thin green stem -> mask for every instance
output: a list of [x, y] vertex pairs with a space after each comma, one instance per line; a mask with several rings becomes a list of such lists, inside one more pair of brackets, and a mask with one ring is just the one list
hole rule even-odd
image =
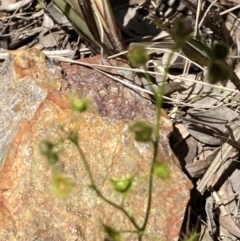
[[149, 219], [152, 201], [153, 178], [154, 170], [154, 165], [158, 155], [158, 144], [160, 137], [160, 129], [161, 109], [163, 101], [163, 97], [165, 90], [166, 83], [167, 77], [169, 70], [170, 63], [175, 51], [179, 48], [176, 46], [168, 58], [166, 70], [164, 76], [163, 83], [161, 87], [160, 92], [157, 92], [152, 88], [149, 74], [147, 71], [145, 72], [146, 78], [150, 85], [152, 91], [154, 95], [156, 102], [156, 125], [154, 139], [152, 142], [154, 149], [153, 157], [151, 163], [149, 182], [147, 207], [146, 213], [143, 225], [140, 227], [135, 220], [134, 217], [129, 214], [122, 206], [115, 203], [105, 197], [97, 187], [96, 185], [89, 165], [84, 154], [77, 141], [70, 138], [77, 148], [82, 159], [91, 183], [91, 187], [93, 188], [100, 198], [101, 198], [110, 205], [121, 211], [126, 216], [136, 229], [138, 234], [138, 241], [142, 241], [143, 236]]
[[[153, 140], [153, 144], [154, 150], [153, 157], [151, 163], [150, 173], [149, 182], [148, 187], [149, 185], [148, 192], [148, 200], [146, 214], [143, 225], [142, 226], [139, 233], [138, 237], [139, 241], [141, 241], [149, 219], [152, 201], [152, 192], [153, 184], [154, 164], [158, 155], [158, 144], [160, 136], [160, 129], [161, 109], [163, 101], [163, 96], [165, 92], [165, 88], [167, 79], [167, 75], [169, 71], [169, 69], [170, 63], [175, 51], [177, 51], [178, 47], [176, 46], [171, 53], [168, 59], [167, 64], [166, 70], [164, 74], [163, 82], [159, 93], [155, 91], [152, 87], [151, 91], [155, 94], [154, 95], [156, 102], [157, 113], [156, 114], [156, 122], [155, 135], [155, 139]], [[150, 85], [151, 86], [151, 84], [150, 77], [146, 69], [146, 78]]]
[[80, 147], [78, 143], [74, 142], [73, 142], [76, 146], [82, 159], [86, 170], [89, 177], [91, 183], [91, 187], [93, 188], [100, 198], [101, 198], [110, 205], [114, 207], [119, 210], [126, 215], [126, 216], [137, 230], [141, 229], [140, 228], [136, 221], [135, 221], [134, 217], [131, 216], [122, 206], [115, 203], [103, 196], [103, 195], [96, 185], [90, 169], [90, 167], [87, 161], [84, 153]]

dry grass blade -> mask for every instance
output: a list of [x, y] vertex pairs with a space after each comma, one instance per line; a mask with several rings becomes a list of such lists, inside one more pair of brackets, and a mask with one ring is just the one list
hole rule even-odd
[[[212, 50], [205, 45], [198, 41], [194, 39], [190, 39], [183, 45], [182, 50], [185, 55], [191, 60], [201, 65], [202, 66], [209, 66], [211, 61], [209, 58], [209, 54]], [[229, 71], [231, 80], [238, 90], [240, 91], [240, 81], [238, 77], [228, 64], [225, 62], [223, 62], [224, 67]], [[170, 29], [161, 22], [156, 16], [152, 16], [152, 18], [155, 24], [160, 28], [168, 32], [172, 37], [174, 39], [171, 29]]]
[[[213, 32], [215, 36], [213, 36], [217, 39], [220, 39], [229, 44], [230, 46], [233, 42], [233, 41], [229, 31], [226, 27], [226, 26], [223, 20], [220, 15], [220, 13], [216, 11], [212, 11], [208, 12], [207, 13], [205, 17], [203, 16], [205, 15], [203, 11], [198, 11], [199, 16], [201, 19], [204, 18], [204, 23], [206, 27], [211, 29]], [[189, 0], [182, 0], [183, 3], [192, 11], [194, 15], [197, 15], [197, 10], [196, 12], [197, 7]]]
[[89, 30], [94, 37], [98, 42], [102, 42], [101, 41], [98, 29], [94, 16], [93, 10], [91, 4], [91, 2], [87, 0], [78, 0], [81, 11], [82, 14], [87, 25], [89, 29]]
[[[208, 169], [201, 180], [200, 181], [197, 186], [197, 190], [201, 193], [203, 193], [209, 185], [214, 186], [222, 175], [222, 174], [231, 163], [231, 161], [226, 161], [233, 159], [233, 157], [232, 153], [236, 154], [238, 157], [238, 153], [235, 148], [228, 144], [229, 143], [224, 143], [222, 146], [222, 150], [218, 152], [218, 153]], [[236, 140], [240, 140], [240, 130], [239, 128], [234, 132], [234, 136]], [[219, 169], [219, 171], [216, 177], [216, 173]], [[224, 167], [221, 166], [224, 165]]]
[[88, 41], [91, 47], [91, 50], [94, 52], [99, 52], [100, 46], [101, 45], [97, 42], [89, 29], [87, 24], [82, 16], [80, 7], [73, 1], [71, 3], [64, 0], [54, 0], [54, 1], [56, 5], [63, 13], [69, 20], [73, 25], [73, 26], [78, 34], [86, 40]]
[[[120, 32], [119, 32], [118, 28], [114, 19], [114, 17], [109, 1], [104, 1], [94, 0], [97, 2], [101, 2], [100, 6], [102, 7], [102, 13], [104, 13], [104, 17], [102, 23], [107, 23], [106, 24], [105, 30], [108, 34], [109, 40], [118, 52], [120, 52], [124, 50], [122, 41], [121, 40]], [[99, 11], [99, 5], [97, 5], [98, 9]], [[102, 25], [105, 26], [104, 24]]]
[[114, 17], [112, 13], [111, 6], [109, 3], [109, 0], [67, 0], [67, 3], [63, 0], [53, 0], [56, 4], [73, 25], [78, 34], [86, 40], [90, 45], [90, 47], [94, 53], [98, 53], [102, 52], [105, 54], [109, 55], [117, 53], [123, 50], [124, 48], [121, 38], [120, 33], [118, 32]]

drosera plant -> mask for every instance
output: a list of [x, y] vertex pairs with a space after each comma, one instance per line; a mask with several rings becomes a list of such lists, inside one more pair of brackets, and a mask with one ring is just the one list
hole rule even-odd
[[[66, 139], [71, 141], [77, 149], [89, 178], [90, 186], [97, 194], [100, 198], [110, 205], [122, 212], [132, 224], [135, 230], [136, 235], [139, 241], [143, 239], [144, 236], [149, 236], [146, 232], [146, 228], [151, 212], [152, 198], [154, 175], [165, 181], [169, 180], [170, 176], [167, 164], [158, 159], [158, 145], [160, 137], [160, 128], [161, 110], [167, 77], [172, 57], [176, 51], [182, 48], [189, 39], [191, 39], [192, 27], [191, 22], [189, 18], [177, 20], [174, 26], [173, 31], [176, 43], [166, 65], [166, 69], [163, 83], [160, 89], [158, 90], [152, 88], [154, 99], [156, 103], [156, 121], [154, 127], [142, 121], [137, 121], [131, 125], [130, 130], [133, 134], [136, 141], [146, 143], [151, 143], [153, 146], [153, 152], [148, 181], [148, 198], [145, 216], [142, 224], [139, 224], [135, 217], [124, 208], [124, 203], [128, 194], [134, 186], [133, 184], [135, 175], [123, 178], [115, 178], [110, 180], [113, 190], [121, 196], [121, 200], [120, 204], [113, 201], [104, 196], [96, 184], [88, 162], [79, 142], [78, 136], [78, 132], [68, 132]], [[66, 197], [71, 191], [74, 186], [74, 182], [58, 171], [56, 165], [59, 160], [59, 156], [61, 153], [61, 149], [65, 140], [61, 140], [57, 143], [52, 143], [48, 141], [42, 141], [39, 146], [41, 152], [46, 158], [53, 169], [52, 174], [52, 189], [54, 194], [58, 197]], [[209, 54], [212, 60], [212, 68], [210, 65], [209, 76], [213, 83], [223, 79], [214, 73], [216, 70], [226, 58], [227, 54], [227, 47], [223, 44], [218, 44]], [[128, 58], [131, 65], [135, 67], [144, 66], [146, 78], [151, 86], [150, 76], [147, 71], [146, 64], [149, 58], [144, 47], [140, 46], [136, 46], [129, 51]], [[121, 240], [121, 230], [116, 230], [101, 221], [103, 230], [106, 236], [106, 240], [119, 241]], [[80, 99], [74, 95], [70, 97], [70, 101], [74, 110], [81, 113], [88, 109], [89, 103], [86, 99]], [[185, 241], [190, 241], [195, 239], [197, 234], [193, 233], [190, 237], [185, 237]], [[223, 52], [219, 55], [219, 49]]]
[[[52, 175], [51, 180], [52, 191], [55, 196], [59, 198], [63, 198], [68, 196], [74, 186], [75, 183], [57, 169], [57, 164], [59, 161], [64, 141], [69, 140], [75, 145], [82, 160], [90, 182], [90, 187], [96, 192], [98, 196], [108, 204], [121, 211], [129, 220], [136, 231], [130, 231], [136, 233], [138, 240], [142, 240], [144, 236], [149, 236], [145, 231], [149, 219], [152, 197], [153, 176], [155, 175], [165, 181], [169, 179], [168, 169], [167, 165], [157, 161], [158, 145], [157, 146], [158, 140], [155, 136], [159, 139], [159, 135], [154, 134], [155, 130], [160, 128], [154, 128], [150, 125], [146, 123], [138, 121], [131, 125], [130, 129], [133, 133], [136, 141], [145, 143], [150, 142], [155, 146], [154, 151], [149, 178], [149, 188], [147, 209], [143, 224], [139, 224], [135, 218], [125, 207], [125, 201], [134, 186], [135, 174], [124, 178], [113, 178], [110, 180], [113, 191], [117, 193], [121, 198], [121, 202], [119, 203], [114, 202], [103, 195], [98, 186], [97, 186], [88, 162], [80, 144], [77, 132], [68, 132], [66, 139], [62, 139], [57, 143], [53, 143], [47, 140], [40, 142], [39, 147], [41, 152], [46, 158], [48, 162], [52, 167]], [[119, 241], [121, 240], [121, 232], [131, 232], [127, 231], [116, 230], [112, 227], [100, 221], [103, 230], [106, 236], [106, 240]], [[89, 104], [86, 99], [80, 99], [75, 96], [71, 96], [70, 101], [74, 110], [81, 113], [87, 110]], [[162, 113], [159, 110], [158, 113]], [[160, 119], [160, 114], [158, 118]]]
[[[144, 220], [142, 224], [139, 224], [132, 214], [129, 213], [124, 207], [124, 202], [127, 197], [127, 194], [132, 190], [135, 175], [123, 178], [110, 179], [114, 191], [120, 195], [122, 200], [120, 204], [116, 203], [104, 196], [96, 184], [86, 157], [80, 145], [78, 138], [78, 134], [75, 132], [68, 133], [67, 138], [69, 140], [75, 145], [82, 160], [90, 181], [90, 186], [97, 194], [103, 200], [110, 205], [119, 210], [127, 217], [134, 227], [138, 240], [141, 241], [144, 236], [148, 236], [145, 230], [149, 219], [152, 201], [153, 181], [153, 177], [156, 176], [165, 181], [169, 180], [169, 173], [167, 164], [157, 159], [158, 153], [158, 146], [160, 135], [160, 128], [161, 108], [169, 64], [170, 63], [175, 51], [179, 49], [182, 42], [178, 42], [170, 57], [166, 68], [166, 72], [163, 84], [159, 91], [152, 89], [156, 103], [156, 123], [154, 128], [147, 123], [139, 121], [132, 124], [130, 128], [134, 135], [135, 140], [139, 142], [152, 143], [153, 147], [153, 156], [151, 162], [148, 185], [148, 198], [146, 212]], [[65, 140], [61, 140], [55, 144], [48, 141], [42, 141], [39, 146], [41, 152], [46, 158], [53, 169], [52, 174], [52, 189], [54, 194], [58, 197], [66, 197], [74, 186], [74, 183], [62, 173], [57, 170], [56, 165], [59, 159], [58, 157], [62, 146]], [[128, 59], [132, 66], [136, 67], [143, 66], [145, 69], [145, 75], [150, 84], [150, 77], [145, 67], [148, 60], [148, 56], [145, 48], [140, 45], [129, 51]], [[73, 109], [78, 112], [81, 113], [87, 110], [88, 106], [88, 101], [85, 99], [80, 99], [73, 95], [70, 99]], [[106, 224], [102, 223], [103, 229], [106, 235], [110, 240], [117, 241], [121, 241], [121, 231], [115, 229]]]

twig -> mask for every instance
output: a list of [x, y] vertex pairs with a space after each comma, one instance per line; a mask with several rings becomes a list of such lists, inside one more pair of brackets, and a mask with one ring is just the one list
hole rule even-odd
[[21, 0], [23, 1], [19, 1], [11, 4], [0, 6], [0, 11], [3, 11], [12, 12], [16, 10], [17, 12], [20, 8], [24, 7], [34, 1], [32, 0]]
[[239, 4], [235, 6], [220, 13], [221, 17], [222, 16], [228, 13], [240, 8], [240, 4]]

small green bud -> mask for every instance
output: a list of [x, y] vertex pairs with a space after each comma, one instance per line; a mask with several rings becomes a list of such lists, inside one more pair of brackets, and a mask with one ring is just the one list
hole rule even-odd
[[143, 142], [148, 142], [152, 140], [152, 138], [153, 128], [149, 125], [143, 122], [139, 121], [137, 122], [135, 122], [130, 128], [130, 130], [134, 133], [134, 137], [136, 141]]
[[168, 167], [166, 163], [155, 163], [154, 166], [154, 174], [158, 177], [165, 181], [165, 180], [169, 179], [169, 172]]
[[178, 19], [174, 21], [172, 32], [178, 44], [182, 45], [190, 38], [193, 31], [193, 28], [192, 19], [189, 15], [188, 17], [182, 18], [178, 18]]
[[145, 66], [147, 62], [149, 59], [149, 57], [146, 50], [144, 46], [134, 46], [129, 50], [128, 57], [130, 64], [134, 67], [136, 67]]
[[129, 190], [132, 185], [133, 179], [133, 177], [129, 177], [131, 178], [126, 178], [119, 180], [111, 180], [113, 188], [114, 188], [114, 190], [120, 193], [125, 193]]
[[77, 97], [74, 95], [73, 94], [70, 98], [71, 103], [72, 107], [75, 111], [82, 112], [86, 111], [88, 108], [88, 103], [87, 99], [83, 98], [81, 99]]
[[121, 237], [119, 232], [115, 230], [111, 227], [107, 225], [102, 223], [103, 229], [107, 236], [104, 240], [107, 239], [105, 240], [117, 241], [121, 241]]
[[229, 48], [225, 43], [221, 42], [217, 43], [213, 46], [212, 51], [212, 56], [213, 60], [220, 60], [225, 61], [229, 53]]
[[208, 72], [208, 79], [210, 83], [215, 84], [215, 83], [228, 80], [230, 77], [230, 71], [224, 63], [220, 61], [213, 61], [209, 67]]
[[50, 153], [48, 152], [51, 152], [54, 147], [54, 144], [49, 141], [45, 140], [43, 141], [41, 141], [39, 145], [39, 148], [42, 155], [46, 155]]
[[41, 141], [39, 145], [39, 147], [41, 154], [45, 156], [46, 157], [49, 164], [53, 165], [57, 163], [59, 159], [58, 156], [57, 150], [56, 149], [56, 145], [52, 143], [49, 141]]
[[78, 132], [71, 132], [68, 138], [69, 138], [69, 140], [73, 142], [77, 147], [78, 145]]
[[70, 179], [66, 177], [62, 174], [57, 171], [54, 171], [52, 177], [52, 190], [55, 196], [62, 198], [67, 196], [71, 191], [74, 185], [74, 184]]
[[46, 156], [47, 160], [50, 165], [53, 165], [57, 163], [59, 159], [58, 154], [57, 153], [53, 151], [54, 152], [51, 152], [47, 155]]

